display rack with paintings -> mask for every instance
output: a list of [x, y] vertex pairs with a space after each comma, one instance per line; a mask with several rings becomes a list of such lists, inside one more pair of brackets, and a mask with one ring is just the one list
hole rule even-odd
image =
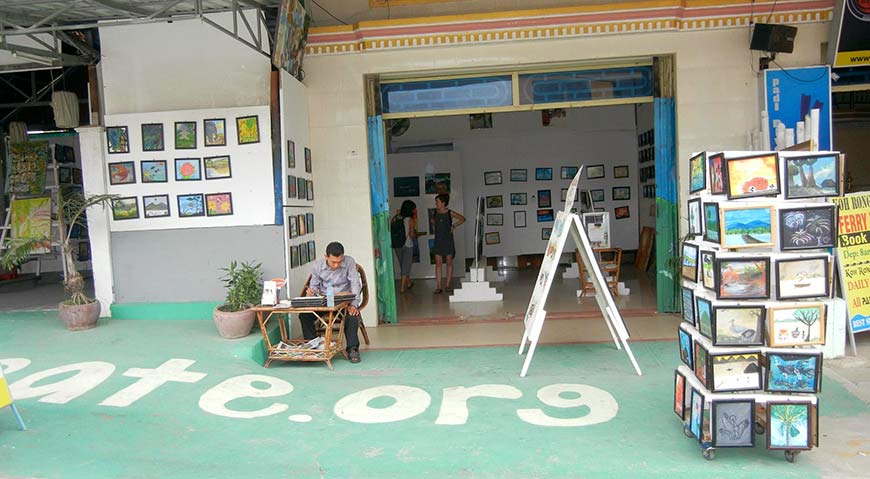
[[784, 451], [786, 459], [792, 463], [799, 452], [818, 445], [818, 393], [821, 389], [822, 355], [834, 275], [832, 250], [837, 231], [837, 210], [829, 198], [843, 193], [843, 156], [836, 152], [699, 152], [688, 160], [690, 194], [683, 206], [688, 224], [686, 240], [680, 245], [681, 261], [683, 320], [677, 331], [682, 365], [675, 370], [674, 411], [682, 421], [685, 434], [699, 441], [705, 458], [714, 459], [716, 447], [755, 447], [756, 436], [766, 435], [766, 448]]

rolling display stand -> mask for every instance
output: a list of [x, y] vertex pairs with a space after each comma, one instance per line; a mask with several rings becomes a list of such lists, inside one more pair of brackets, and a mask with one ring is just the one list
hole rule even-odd
[[755, 447], [757, 436], [765, 435], [767, 450], [783, 450], [786, 460], [793, 463], [799, 453], [819, 445], [819, 413], [818, 409], [827, 316], [832, 302], [833, 259], [830, 253], [836, 242], [837, 211], [827, 198], [841, 193], [843, 156], [836, 152], [730, 152], [711, 154], [703, 152], [690, 158], [690, 197], [686, 206], [690, 231], [681, 246], [681, 261], [683, 321], [678, 328], [680, 356], [684, 364], [675, 369], [673, 412], [680, 418], [685, 434], [699, 442], [704, 458], [714, 460], [718, 448]]

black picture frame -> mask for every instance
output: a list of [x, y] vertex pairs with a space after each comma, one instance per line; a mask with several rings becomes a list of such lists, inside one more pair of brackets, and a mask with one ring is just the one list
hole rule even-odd
[[[706, 152], [700, 152], [700, 153], [689, 158], [689, 190], [690, 194], [705, 190], [707, 186], [706, 163]], [[692, 165], [697, 162], [700, 166], [701, 172], [701, 184], [697, 187], [693, 187], [692, 178]]]
[[629, 178], [630, 174], [629, 167], [626, 165], [618, 165], [613, 167], [614, 178], [618, 179], [621, 178]]
[[307, 200], [307, 184], [305, 178], [297, 177], [296, 182], [297, 180], [297, 199]]
[[[232, 193], [230, 192], [220, 192], [218, 193], [205, 194], [205, 205], [206, 215], [210, 217], [225, 216], [230, 216], [234, 214], [233, 210]], [[226, 212], [211, 212], [209, 206], [209, 200], [212, 198], [219, 197], [221, 196], [227, 196], [229, 199], [228, 203], [229, 205], [229, 210]]]
[[[784, 180], [784, 195], [785, 199], [794, 199], [828, 197], [840, 196], [841, 192], [840, 171], [841, 163], [839, 154], [833, 153], [824, 154], [804, 155], [794, 157], [784, 157], [786, 177]], [[806, 186], [791, 185], [791, 180], [793, 176], [791, 168], [802, 168], [811, 161], [815, 164], [822, 159], [830, 159], [835, 163], [828, 168], [824, 168], [824, 171], [832, 171], [834, 178], [823, 180], [823, 185], [815, 185], [812, 187], [823, 191], [810, 192], [800, 191], [799, 188], [811, 188]], [[809, 180], [810, 175], [801, 175], [802, 178], [806, 176]], [[818, 181], [813, 177], [813, 183]]]
[[[200, 158], [176, 158], [174, 161], [174, 169], [173, 169], [175, 181], [179, 182], [196, 181], [201, 181], [203, 177], [202, 168], [202, 163]], [[189, 162], [196, 163], [197, 175], [189, 178], [179, 177], [179, 170], [178, 166], [179, 162]]]
[[306, 198], [309, 202], [314, 200], [314, 195], [313, 180], [306, 180]]
[[777, 214], [780, 251], [796, 251], [832, 248], [837, 247], [838, 223], [837, 207], [833, 204], [827, 204], [823, 206], [811, 207], [779, 208]]
[[295, 143], [293, 140], [287, 140], [287, 168], [296, 168], [296, 162]]
[[312, 173], [312, 154], [310, 148], [306, 147], [304, 149], [304, 169], [306, 173]]
[[[700, 198], [696, 198], [687, 200], [687, 209], [688, 233], [695, 236], [703, 234], [704, 226], [704, 212], [702, 208], [702, 203]], [[694, 223], [691, 212], [694, 205], [696, 208], [696, 214], [695, 221]]]
[[512, 206], [521, 205], [527, 205], [527, 193], [523, 192], [518, 192], [514, 193], [510, 193], [509, 197], [510, 199], [510, 203]]
[[[686, 403], [686, 386], [688, 383], [687, 377], [678, 370], [675, 370], [674, 383], [674, 412], [681, 421], [685, 421]], [[679, 401], [677, 401], [678, 398], [677, 393], [679, 387], [681, 390], [681, 397]], [[683, 381], [679, 381], [681, 377]]]
[[503, 214], [499, 213], [486, 213], [486, 222], [487, 226], [503, 226], [504, 224]]
[[[764, 346], [766, 308], [762, 306], [734, 305], [714, 305], [713, 310], [712, 327], [713, 333], [711, 341], [714, 346]], [[756, 312], [756, 317], [752, 326], [747, 328], [748, 324], [738, 324], [731, 318], [726, 318], [724, 313], [730, 311], [737, 311]], [[724, 334], [727, 330], [728, 335]]]
[[289, 235], [291, 239], [293, 239], [299, 236], [299, 228], [298, 217], [294, 214], [288, 216], [288, 225]]
[[[766, 411], [768, 432], [767, 437], [766, 446], [768, 450], [810, 450], [814, 441], [814, 424], [818, 419], [814, 414], [814, 407], [811, 401], [768, 401]], [[807, 445], [791, 444], [787, 446], [772, 446], [772, 435], [769, 430], [773, 427], [772, 415], [778, 407], [806, 408], [807, 426]]]
[[[721, 243], [721, 227], [719, 206], [718, 202], [703, 202], [702, 207], [703, 240], [719, 244]], [[712, 216], [715, 221], [711, 223], [708, 219], [708, 211], [713, 211]]]
[[541, 239], [548, 242], [552, 234], [552, 228], [548, 227], [543, 227], [541, 233]]
[[[141, 160], [140, 165], [141, 183], [168, 183], [168, 166], [166, 160]], [[146, 174], [148, 169], [149, 170], [153, 165], [162, 168], [163, 172], [163, 180], [155, 179], [153, 174]]]
[[[204, 197], [204, 195], [199, 193], [195, 193], [191, 194], [181, 194], [176, 196], [178, 210], [178, 214], [179, 218], [198, 217], [205, 216], [206, 208]], [[188, 199], [198, 199], [199, 206], [201, 206], [201, 210], [194, 213], [184, 213], [184, 209], [181, 203]]]
[[[699, 252], [699, 245], [692, 243], [684, 242], [681, 247], [681, 254], [680, 259], [681, 263], [681, 277], [689, 280], [693, 282], [697, 282], [699, 267], [699, 261], [700, 257]], [[688, 259], [694, 258], [694, 266], [687, 265], [685, 260]]]
[[513, 215], [514, 217], [514, 228], [523, 228], [527, 227], [526, 211], [514, 211]]
[[618, 186], [616, 187], [612, 187], [612, 201], [627, 201], [631, 199], [631, 188], [628, 186]]
[[287, 175], [287, 199], [297, 199], [297, 180], [296, 176], [291, 175]]
[[535, 170], [535, 177], [536, 181], [551, 181], [553, 178], [553, 168], [549, 167], [536, 167]]
[[[262, 135], [259, 128], [259, 115], [246, 115], [248, 116], [236, 117], [236, 122], [237, 144], [242, 145], [259, 143]], [[253, 119], [256, 131], [256, 138], [246, 139], [243, 142], [241, 124], [246, 121]]]
[[[231, 178], [232, 176], [232, 168], [230, 155], [220, 155], [218, 156], [207, 157], [203, 158], [203, 162], [204, 180], [213, 180]], [[213, 170], [214, 163], [224, 158], [226, 159], [227, 170], [225, 174], [216, 174], [210, 173], [210, 168]]]
[[694, 371], [694, 341], [692, 335], [681, 327], [678, 327], [678, 341], [681, 361], [690, 369]]
[[587, 175], [587, 179], [591, 179], [604, 178], [605, 176], [605, 169], [603, 164], [596, 165], [591, 165], [586, 168]]
[[[708, 250], [701, 250], [699, 256], [699, 279], [698, 283], [700, 284], [706, 289], [714, 292], [716, 288], [715, 267], [714, 269], [715, 259], [715, 252]], [[710, 282], [708, 283], [705, 273], [705, 269], [709, 267], [710, 273]], [[709, 266], [708, 266], [704, 266], [708, 264], [704, 257], [709, 258]]]
[[561, 166], [560, 169], [560, 179], [564, 179], [571, 180], [575, 177], [580, 167], [572, 166]]
[[[126, 161], [122, 162], [116, 162], [108, 163], [108, 169], [110, 185], [120, 185], [133, 184], [137, 183], [135, 163], [134, 161]], [[116, 170], [119, 171], [125, 171], [130, 172], [125, 177], [130, 179], [122, 181], [117, 179], [117, 175], [112, 172]]]
[[[831, 268], [830, 257], [827, 255], [816, 256], [793, 258], [777, 259], [774, 264], [775, 273], [776, 295], [776, 300], [787, 300], [817, 298], [829, 298], [831, 294]], [[806, 294], [796, 295], [782, 295], [782, 266], [789, 263], [807, 262], [809, 261], [818, 261], [822, 262], [824, 271], [824, 282], [823, 280], [824, 291], [820, 294], [813, 293], [808, 290]], [[806, 287], [795, 284], [795, 287]]]
[[[134, 196], [128, 197], [112, 198], [112, 212], [114, 221], [121, 221], [137, 219], [140, 217], [138, 202], [138, 197]], [[123, 216], [119, 215], [118, 206], [123, 202], [129, 203], [132, 199], [133, 212], [130, 216], [124, 215]]]
[[[752, 399], [729, 399], [727, 400], [712, 400], [711, 407], [712, 443], [714, 447], [724, 448], [755, 447], [756, 401]], [[735, 424], [730, 420], [725, 418], [728, 411], [739, 405], [743, 405], [743, 409], [748, 415], [748, 424], [741, 421]], [[744, 442], [737, 442], [745, 434], [748, 439]], [[734, 417], [734, 413], [729, 416]], [[740, 434], [735, 438], [735, 434]]]
[[[762, 363], [762, 354], [760, 349], [744, 350], [723, 353], [713, 352], [709, 352], [708, 357], [708, 372], [707, 381], [711, 392], [729, 392], [752, 391], [761, 390], [763, 386]], [[726, 385], [721, 382], [717, 381], [717, 376], [726, 375], [731, 372], [733, 377], [734, 371], [756, 379], [746, 385]], [[718, 366], [723, 362], [728, 360], [749, 361], [748, 365], [735, 368]], [[751, 359], [754, 355], [754, 364]]]
[[[695, 325], [699, 333], [703, 336], [712, 339], [713, 333], [713, 323], [712, 319], [713, 313], [713, 306], [712, 301], [696, 294], [694, 303], [695, 311]], [[706, 310], [709, 311], [709, 315], [706, 319], [702, 313], [702, 304], [706, 305]]]
[[[171, 208], [170, 204], [169, 195], [165, 194], [160, 195], [147, 195], [142, 197], [143, 218], [171, 217]], [[149, 214], [149, 210], [146, 201], [152, 198], [161, 198], [165, 199], [166, 210], [165, 213], [161, 212], [157, 214]]]
[[685, 286], [681, 286], [682, 312], [682, 320], [690, 324], [696, 325], [695, 308], [694, 290]]
[[526, 182], [528, 179], [528, 173], [527, 169], [510, 169], [510, 182]]
[[[780, 164], [778, 153], [773, 152], [755, 155], [732, 158], [726, 158], [724, 168], [724, 183], [726, 195], [729, 200], [747, 198], [771, 196], [776, 196], [780, 194], [782, 190], [782, 185], [779, 166]], [[735, 171], [744, 168], [740, 164], [770, 157], [772, 156], [775, 167], [771, 171], [774, 175], [775, 187], [770, 187], [773, 185], [768, 178], [762, 178], [760, 177], [749, 180], [756, 182], [748, 186], [744, 186], [744, 191], [740, 194], [734, 194], [732, 184], [734, 177], [731, 172], [733, 167]]]
[[594, 202], [604, 202], [605, 200], [605, 193], [603, 189], [592, 189], [591, 191], [590, 189], [590, 195], [593, 203]]
[[[145, 123], [140, 126], [142, 146], [142, 152], [159, 151], [165, 151], [165, 138], [163, 124], [161, 123]], [[146, 143], [146, 139], [151, 135], [156, 135], [156, 141], [152, 144]]]
[[[203, 119], [204, 143], [204, 147], [226, 146], [226, 120], [222, 118]], [[215, 127], [220, 124], [223, 134], [218, 136], [214, 135], [210, 136], [210, 129]]]
[[[717, 299], [733, 299], [737, 300], [762, 299], [770, 299], [770, 257], [726, 257], [728, 258], [717, 257], [715, 261], [716, 295]], [[732, 263], [760, 263], [764, 265], [763, 279], [764, 281], [764, 293], [755, 293], [756, 289], [748, 290], [745, 284], [741, 285], [735, 282], [733, 277], [723, 282], [723, 265], [729, 265]], [[723, 289], [726, 284], [733, 288], [738, 287], [741, 289], [734, 291], [745, 291], [742, 293], [730, 293], [724, 296]], [[751, 273], [750, 278], [756, 274]]]
[[[813, 352], [794, 351], [789, 353], [773, 351], [765, 352], [768, 366], [765, 370], [763, 387], [765, 391], [777, 393], [820, 393], [822, 389], [822, 371], [823, 355], [821, 351]], [[783, 361], [813, 361], [812, 382], [806, 380], [807, 372], [805, 367], [799, 364], [788, 365], [781, 368], [775, 358], [779, 358]], [[792, 387], [772, 386], [771, 382], [782, 376], [789, 380], [794, 380], [793, 384], [786, 385]], [[812, 388], [805, 385], [811, 384]], [[783, 373], [782, 369], [788, 372]]]
[[129, 133], [127, 126], [112, 126], [106, 127], [107, 149], [109, 154], [126, 154], [130, 152]]
[[[173, 137], [174, 139], [174, 147], [176, 150], [191, 149], [196, 149], [198, 144], [197, 133], [197, 122], [193, 121], [181, 121], [174, 123]], [[188, 127], [192, 133], [192, 144], [188, 146], [184, 144], [179, 144], [179, 127]]]
[[502, 184], [502, 173], [499, 169], [499, 171], [484, 171], [484, 179], [485, 185], [497, 185]]
[[393, 196], [397, 198], [400, 197], [420, 197], [420, 176], [398, 176], [393, 178]]
[[537, 204], [538, 208], [548, 208], [552, 207], [552, 199], [551, 190], [548, 189], [544, 190], [537, 190]]
[[503, 207], [503, 199], [502, 195], [492, 195], [486, 197], [486, 208], [499, 208]]

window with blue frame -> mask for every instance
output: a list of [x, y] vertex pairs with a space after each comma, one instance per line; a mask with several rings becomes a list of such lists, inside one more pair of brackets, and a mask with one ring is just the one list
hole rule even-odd
[[513, 105], [511, 75], [506, 75], [486, 77], [449, 79], [382, 84], [381, 89], [383, 113], [401, 113], [508, 106]]

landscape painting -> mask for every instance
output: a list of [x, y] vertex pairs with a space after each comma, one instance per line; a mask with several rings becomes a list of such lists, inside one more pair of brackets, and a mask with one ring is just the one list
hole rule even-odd
[[697, 281], [699, 250], [697, 245], [689, 243], [684, 243], [682, 247], [681, 276], [691, 281], [695, 282]]
[[821, 375], [822, 355], [818, 353], [802, 353], [790, 354], [770, 352], [767, 355], [769, 364], [766, 370], [766, 390], [772, 392], [803, 393], [818, 393], [821, 388]]
[[769, 295], [769, 276], [770, 262], [769, 258], [717, 258], [716, 263], [717, 290], [717, 299], [767, 299]]
[[763, 196], [774, 196], [780, 193], [780, 184], [778, 155], [774, 153], [765, 155], [737, 158], [730, 158], [726, 160], [726, 173], [727, 195], [729, 199], [733, 199]]
[[223, 156], [209, 157], [204, 158], [205, 172], [205, 176], [206, 180], [228, 178], [232, 177], [230, 158], [227, 154]]
[[706, 174], [705, 170], [706, 162], [705, 153], [702, 152], [690, 158], [689, 162], [690, 180], [690, 193], [694, 193], [706, 189]]
[[195, 149], [197, 146], [197, 133], [196, 122], [175, 122], [175, 131], [174, 136], [176, 149]]
[[139, 218], [138, 204], [137, 197], [124, 197], [122, 198], [118, 198], [112, 199], [112, 207], [113, 219], [117, 221], [120, 220], [126, 220]]
[[739, 400], [712, 400], [712, 415], [713, 447], [753, 447], [755, 435], [754, 431], [755, 419], [755, 401], [751, 399], [743, 399]]
[[811, 448], [811, 442], [810, 411], [812, 407], [811, 403], [777, 402], [768, 402], [767, 407], [768, 440], [767, 449], [779, 449], [798, 450]]
[[693, 351], [693, 343], [692, 336], [681, 328], [678, 331], [680, 350], [680, 355], [681, 359], [688, 367], [693, 369], [693, 360], [694, 356]]
[[785, 198], [790, 199], [835, 196], [840, 195], [839, 180], [839, 155], [833, 154], [785, 158], [786, 169]]
[[768, 346], [775, 347], [784, 347], [820, 344], [825, 344], [825, 318], [826, 306], [821, 303], [799, 303], [801, 305], [770, 307], [768, 311]]
[[755, 351], [738, 354], [715, 354], [710, 356], [711, 365], [711, 382], [713, 391], [720, 392], [755, 390], [761, 389], [761, 381], [760, 352]]
[[143, 204], [144, 218], [165, 217], [171, 216], [170, 215], [169, 195], [155, 195], [153, 196], [143, 196]]
[[763, 337], [765, 310], [763, 306], [716, 306], [713, 313], [713, 344], [717, 346], [761, 346], [764, 341]]
[[740, 248], [769, 246], [773, 244], [772, 236], [773, 206], [752, 206], [754, 207], [722, 208], [720, 212], [721, 238], [721, 246], [728, 248]]
[[720, 226], [720, 216], [718, 203], [703, 203], [704, 221], [704, 240], [716, 243], [721, 243]]
[[424, 177], [425, 194], [450, 194], [451, 188], [451, 173], [426, 173]]
[[694, 294], [692, 289], [684, 287], [682, 287], [682, 306], [683, 320], [689, 323], [694, 325], [695, 321]]
[[712, 310], [712, 304], [710, 301], [700, 297], [696, 297], [696, 314], [698, 330], [702, 335], [712, 339], [713, 335], [712, 320], [713, 311]]
[[695, 357], [694, 358], [694, 371], [696, 376], [705, 387], [709, 387], [707, 381], [708, 361], [709, 353], [698, 341], [694, 341], [694, 345], [693, 345]]
[[510, 193], [510, 205], [527, 205], [527, 193]]
[[809, 258], [785, 259], [776, 261], [776, 271], [777, 299], [792, 299], [822, 297], [830, 296], [829, 279], [829, 256], [820, 256]]
[[780, 247], [782, 251], [828, 248], [836, 247], [837, 225], [837, 211], [834, 205], [820, 207], [783, 209], [779, 210]]

